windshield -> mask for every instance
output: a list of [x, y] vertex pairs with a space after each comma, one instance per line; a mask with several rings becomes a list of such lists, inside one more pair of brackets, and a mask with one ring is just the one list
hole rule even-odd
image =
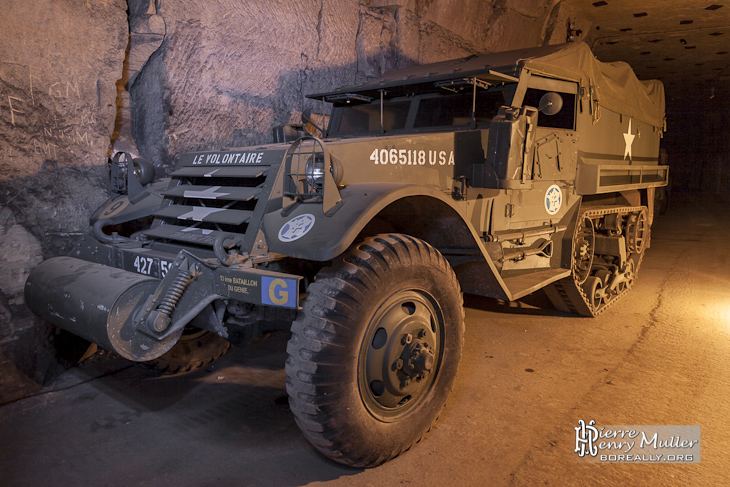
[[[411, 97], [405, 97], [392, 100], [385, 100], [383, 106], [383, 131], [388, 132], [416, 132], [430, 129], [452, 127], [469, 127], [472, 119], [473, 93], [470, 88], [458, 93], [446, 91]], [[336, 107], [330, 130], [330, 135], [371, 134], [381, 133], [380, 120], [381, 107], [380, 99], [368, 104], [352, 105]], [[500, 89], [487, 91], [479, 89], [476, 96], [475, 119], [477, 126], [487, 124], [497, 115], [499, 107], [509, 103], [508, 96], [512, 90]]]

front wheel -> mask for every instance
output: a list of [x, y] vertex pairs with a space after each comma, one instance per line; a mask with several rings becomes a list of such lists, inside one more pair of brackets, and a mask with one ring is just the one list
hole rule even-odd
[[309, 286], [302, 310], [292, 326], [292, 336], [287, 349], [289, 356], [286, 366], [289, 401], [299, 426], [310, 442], [324, 454], [340, 463], [362, 467], [374, 467], [391, 459], [407, 450], [429, 430], [445, 403], [457, 371], [463, 343], [464, 316], [461, 292], [453, 270], [438, 251], [423, 241], [402, 234], [386, 234], [369, 238], [354, 247], [318, 274], [315, 282]]
[[147, 363], [152, 367], [165, 374], [174, 374], [194, 370], [219, 358], [229, 350], [230, 344], [227, 340], [214, 333], [191, 326], [186, 326], [180, 338], [172, 348], [164, 354]]

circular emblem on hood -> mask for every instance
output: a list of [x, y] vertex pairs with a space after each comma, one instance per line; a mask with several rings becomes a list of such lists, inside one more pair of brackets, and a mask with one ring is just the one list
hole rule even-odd
[[551, 185], [547, 190], [545, 196], [545, 209], [549, 215], [554, 215], [558, 213], [562, 205], [563, 196], [562, 191], [559, 186], [555, 185]]
[[278, 234], [279, 240], [283, 242], [292, 242], [306, 235], [312, 228], [315, 222], [315, 217], [311, 214], [303, 214], [291, 219], [282, 226]]

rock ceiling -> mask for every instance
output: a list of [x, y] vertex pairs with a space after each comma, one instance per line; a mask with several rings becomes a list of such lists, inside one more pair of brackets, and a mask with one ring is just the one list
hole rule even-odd
[[602, 61], [627, 61], [640, 79], [659, 79], [663, 81], [669, 96], [690, 85], [698, 89], [723, 89], [730, 79], [730, 0], [647, 0], [640, 2], [633, 0], [567, 0], [573, 8], [592, 23], [590, 30], [582, 35], [595, 54]]

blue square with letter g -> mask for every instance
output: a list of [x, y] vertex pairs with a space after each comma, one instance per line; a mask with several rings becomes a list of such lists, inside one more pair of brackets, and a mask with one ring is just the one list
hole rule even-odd
[[262, 304], [269, 305], [294, 308], [296, 307], [298, 289], [297, 288], [297, 279], [286, 279], [274, 277], [262, 276]]

